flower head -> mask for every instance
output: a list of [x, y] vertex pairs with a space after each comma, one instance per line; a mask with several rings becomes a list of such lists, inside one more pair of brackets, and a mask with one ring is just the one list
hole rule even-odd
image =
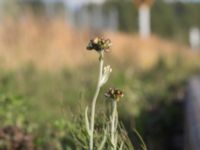
[[104, 94], [106, 98], [107, 97], [113, 99], [117, 101], [119, 101], [121, 97], [122, 98], [124, 96], [123, 91], [122, 91], [118, 89], [113, 88], [109, 88], [109, 90]]
[[108, 52], [110, 48], [112, 45], [111, 41], [109, 40], [111, 39], [106, 39], [98, 37], [95, 38], [91, 40], [90, 41], [87, 47], [87, 50], [95, 50], [99, 52], [104, 50], [104, 51]]

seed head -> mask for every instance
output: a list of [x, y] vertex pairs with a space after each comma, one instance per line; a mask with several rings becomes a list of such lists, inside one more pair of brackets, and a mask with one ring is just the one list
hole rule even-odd
[[122, 98], [124, 96], [123, 91], [122, 91], [118, 89], [113, 88], [109, 88], [109, 89], [105, 94], [104, 93], [105, 97], [113, 99], [117, 101], [119, 101], [121, 97]]
[[87, 50], [96, 50], [98, 52], [103, 51], [103, 50], [107, 52], [108, 52], [112, 45], [111, 40], [110, 39], [106, 39], [98, 37], [95, 38], [90, 40], [90, 41], [87, 47]]

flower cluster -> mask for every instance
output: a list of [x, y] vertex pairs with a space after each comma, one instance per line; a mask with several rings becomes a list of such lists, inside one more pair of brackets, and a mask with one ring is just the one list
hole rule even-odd
[[118, 89], [113, 88], [109, 88], [109, 90], [104, 94], [106, 98], [107, 97], [113, 99], [117, 101], [119, 101], [121, 97], [122, 98], [124, 96], [123, 91], [122, 91]]
[[107, 52], [108, 52], [112, 45], [111, 40], [110, 39], [106, 39], [98, 37], [95, 38], [91, 40], [90, 41], [87, 47], [88, 50], [96, 50], [98, 52], [103, 51], [103, 50]]

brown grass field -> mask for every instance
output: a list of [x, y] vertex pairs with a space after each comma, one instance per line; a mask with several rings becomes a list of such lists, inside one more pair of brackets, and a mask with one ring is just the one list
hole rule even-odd
[[[98, 57], [92, 53], [87, 53], [86, 48], [85, 48], [89, 40], [94, 34], [90, 34], [86, 31], [75, 29], [62, 20], [60, 19], [55, 19], [51, 21], [46, 19], [37, 19], [29, 16], [20, 20], [8, 19], [0, 25], [0, 66], [9, 69], [16, 69], [30, 63], [40, 69], [57, 70], [66, 67], [72, 68], [90, 63], [92, 63]], [[160, 56], [166, 59], [169, 63], [173, 63], [174, 58], [178, 55], [190, 63], [198, 62], [199, 55], [184, 45], [174, 43], [173, 41], [166, 40], [153, 35], [148, 39], [141, 39], [136, 35], [121, 33], [113, 33], [107, 32], [102, 34], [110, 39], [114, 43], [110, 54], [107, 55], [112, 59], [116, 60], [120, 63], [126, 62], [133, 63], [142, 68], [148, 68], [154, 65], [158, 60]]]

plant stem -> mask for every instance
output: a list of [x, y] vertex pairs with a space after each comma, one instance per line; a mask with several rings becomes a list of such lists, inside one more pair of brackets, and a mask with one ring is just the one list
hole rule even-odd
[[116, 100], [113, 100], [112, 105], [113, 111], [112, 109], [111, 124], [111, 140], [112, 146], [113, 144], [112, 150], [116, 150], [117, 148], [117, 132], [116, 134], [117, 129], [118, 119], [117, 108], [117, 104]]
[[98, 97], [101, 86], [100, 83], [102, 78], [103, 68], [103, 53], [105, 52], [101, 51], [100, 53], [99, 62], [99, 74], [98, 81], [96, 89], [92, 102], [91, 118], [90, 123], [90, 137], [89, 146], [89, 150], [93, 150], [93, 146], [94, 140], [93, 136], [94, 134], [94, 130], [95, 116], [95, 112], [97, 97]]

